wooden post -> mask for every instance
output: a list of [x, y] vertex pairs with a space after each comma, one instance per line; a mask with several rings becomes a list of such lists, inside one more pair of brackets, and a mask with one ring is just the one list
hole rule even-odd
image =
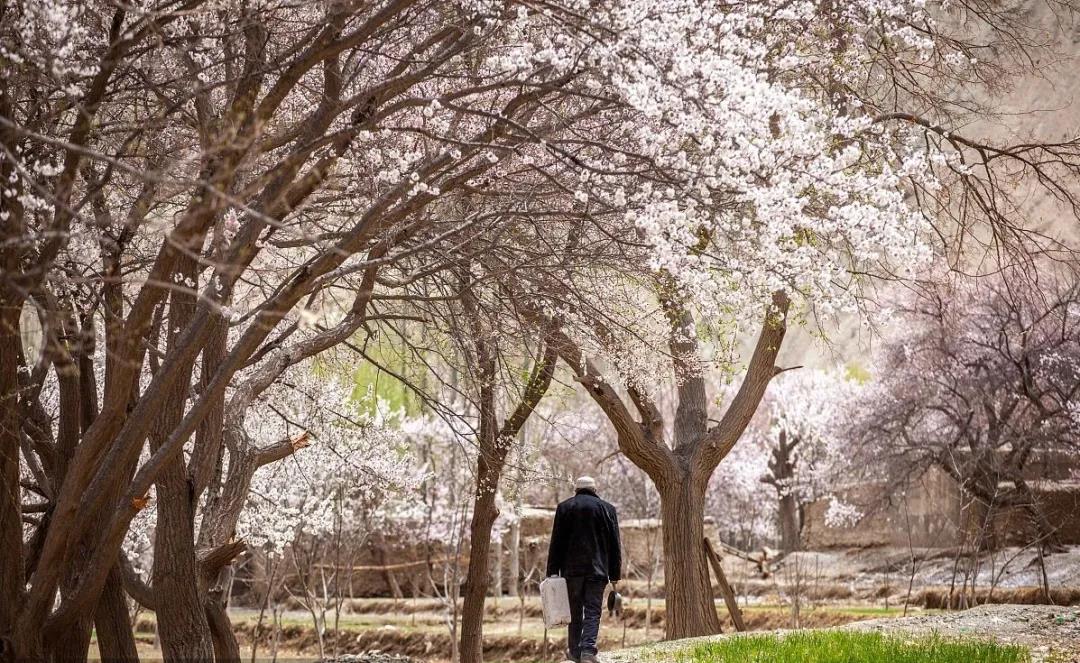
[[719, 558], [712, 546], [708, 538], [704, 538], [704, 543], [706, 554], [718, 583], [722, 595], [736, 631], [741, 632], [746, 630], [741, 611], [737, 603], [735, 595], [721, 567]]

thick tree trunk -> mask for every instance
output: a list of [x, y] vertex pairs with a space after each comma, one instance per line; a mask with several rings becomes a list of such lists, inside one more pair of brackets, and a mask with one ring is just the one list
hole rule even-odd
[[776, 445], [773, 449], [768, 465], [770, 473], [764, 480], [776, 489], [778, 497], [778, 514], [781, 533], [781, 548], [785, 554], [801, 549], [801, 510], [794, 487], [795, 471], [795, 449], [800, 443], [799, 438], [790, 436], [786, 430], [781, 430], [778, 435]]
[[[157, 519], [155, 531], [152, 585], [158, 603], [156, 614], [163, 655], [166, 660], [189, 661], [213, 661], [213, 647], [205, 611], [203, 593], [200, 589], [200, 571], [195, 550], [194, 513], [195, 488], [180, 453], [164, 466], [156, 483]], [[151, 449], [156, 451], [164, 444], [183, 417], [195, 357], [181, 367], [181, 377], [167, 391], [150, 437]], [[193, 319], [196, 305], [194, 293], [177, 290], [171, 293], [168, 314], [169, 334], [167, 343], [171, 352], [179, 342], [182, 331]], [[193, 280], [198, 278], [197, 264], [189, 254], [179, 260], [178, 275]], [[192, 253], [197, 253], [198, 246], [188, 246]]]
[[197, 580], [200, 573], [195, 554], [192, 509], [183, 463], [180, 458], [157, 484], [158, 506], [154, 545], [153, 590], [158, 602], [156, 613], [164, 660], [189, 661], [212, 661], [214, 654], [210, 630]]
[[779, 504], [779, 514], [781, 533], [781, 548], [784, 553], [790, 553], [801, 549], [801, 542], [799, 508], [796, 498], [793, 494], [789, 493], [780, 497]]
[[118, 566], [114, 566], [110, 571], [95, 613], [94, 620], [100, 659], [112, 663], [124, 663], [135, 662], [139, 660], [134, 637], [128, 613], [122, 575]]
[[499, 513], [495, 501], [499, 470], [483, 467], [487, 464], [481, 461], [474, 501], [474, 511], [471, 525], [469, 563], [461, 616], [460, 659], [462, 663], [482, 663], [482, 631], [485, 603], [490, 577], [489, 567], [491, 535], [491, 529]]
[[93, 627], [94, 620], [92, 615], [80, 615], [67, 629], [63, 638], [46, 639], [46, 653], [45, 658], [56, 663], [83, 663], [87, 662]]
[[660, 487], [662, 515], [666, 602], [666, 639], [673, 639], [715, 634], [721, 630], [710, 581], [708, 562], [702, 542], [704, 538], [704, 501], [706, 483], [685, 478]]

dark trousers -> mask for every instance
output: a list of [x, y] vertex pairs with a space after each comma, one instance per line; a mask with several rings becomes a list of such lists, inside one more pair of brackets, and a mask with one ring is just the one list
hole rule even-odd
[[578, 659], [585, 654], [597, 655], [597, 641], [602, 611], [602, 606], [606, 580], [596, 580], [584, 577], [566, 577], [571, 617], [571, 622], [568, 628], [568, 646], [569, 654], [573, 659]]

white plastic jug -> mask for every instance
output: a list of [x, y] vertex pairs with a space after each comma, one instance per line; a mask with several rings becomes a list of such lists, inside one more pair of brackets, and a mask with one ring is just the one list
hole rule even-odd
[[571, 620], [571, 615], [566, 582], [565, 578], [553, 576], [545, 579], [539, 585], [541, 596], [544, 621], [547, 628], [551, 628], [569, 624]]

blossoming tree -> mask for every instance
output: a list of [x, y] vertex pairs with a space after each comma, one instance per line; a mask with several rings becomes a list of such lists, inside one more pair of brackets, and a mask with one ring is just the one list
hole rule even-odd
[[[228, 516], [200, 542], [192, 527], [200, 508], [236, 514], [266, 447], [250, 440], [248, 409], [300, 365], [341, 345], [362, 351], [388, 320], [429, 321], [433, 301], [461, 301], [462, 289], [409, 291], [432, 274], [477, 274], [499, 300], [485, 335], [526, 321], [569, 366], [614, 426], [622, 453], [647, 472], [662, 496], [669, 636], [696, 635], [717, 628], [701, 541], [704, 495], [711, 475], [749, 423], [773, 375], [787, 324], [859, 308], [866, 277], [905, 275], [922, 266], [938, 236], [951, 248], [971, 234], [1005, 240], [1026, 227], [1013, 182], [1027, 179], [1073, 212], [1077, 141], [998, 143], [954, 129], [986, 113], [971, 100], [984, 83], [1006, 81], [1038, 44], [1029, 26], [990, 0], [966, 3], [980, 30], [959, 29], [919, 0], [720, 4], [698, 0], [519, 3], [419, 0], [317, 3], [182, 0], [141, 3], [28, 0], [0, 6], [0, 245], [0, 623], [5, 650], [20, 658], [80, 658], [95, 625], [106, 657], [131, 659], [135, 648], [123, 614], [119, 554], [131, 523], [154, 495], [157, 531], [152, 578], [164, 655], [179, 659], [233, 658], [227, 641], [212, 635], [213, 607], [200, 583], [237, 552]], [[704, 371], [735, 366], [732, 341], [750, 324], [760, 329], [740, 387], [719, 420], [711, 420]], [[678, 400], [669, 430], [649, 391], [667, 373], [677, 384]], [[291, 437], [275, 443], [280, 458], [296, 450]], [[56, 381], [56, 401], [43, 401], [46, 381]], [[975, 56], [994, 49], [1006, 55], [987, 61]]]

